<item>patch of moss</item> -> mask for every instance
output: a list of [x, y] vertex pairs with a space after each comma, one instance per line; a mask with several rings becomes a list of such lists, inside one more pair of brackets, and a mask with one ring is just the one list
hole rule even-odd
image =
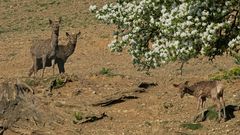
[[203, 126], [199, 123], [184, 123], [180, 125], [182, 127], [188, 129], [195, 130], [203, 128]]

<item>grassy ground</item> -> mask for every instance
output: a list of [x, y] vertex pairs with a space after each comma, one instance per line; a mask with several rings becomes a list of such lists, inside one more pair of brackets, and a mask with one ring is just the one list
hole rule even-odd
[[[64, 122], [60, 124], [46, 125], [46, 128], [38, 129], [45, 133], [54, 134], [94, 134], [98, 135], [105, 134], [127, 134], [125, 135], [140, 134], [144, 135], [151, 134], [210, 134], [240, 134], [240, 112], [235, 112], [235, 118], [223, 123], [208, 120], [199, 124], [193, 124], [192, 119], [198, 112], [196, 109], [197, 100], [189, 95], [181, 99], [172, 84], [188, 80], [192, 83], [203, 80], [208, 80], [210, 74], [229, 69], [235, 65], [231, 57], [226, 56], [218, 57], [213, 63], [204, 58], [193, 59], [185, 66], [182, 77], [177, 69], [181, 64], [177, 62], [171, 63], [160, 68], [151, 71], [150, 76], [138, 71], [131, 65], [131, 58], [126, 52], [120, 53], [111, 53], [107, 47], [107, 45], [111, 40], [112, 31], [114, 26], [105, 25], [95, 19], [93, 14], [88, 11], [88, 7], [92, 4], [102, 5], [112, 0], [26, 0], [22, 1], [16, 0], [1, 0], [0, 10], [0, 82], [12, 78], [21, 78], [26, 79], [28, 71], [32, 63], [29, 51], [32, 39], [37, 38], [45, 39], [50, 37], [50, 32], [47, 19], [52, 18], [62, 17], [63, 21], [60, 30], [60, 43], [65, 44], [66, 40], [65, 32], [75, 32], [80, 30], [82, 33], [81, 37], [78, 41], [76, 49], [74, 53], [69, 59], [66, 64], [66, 73], [78, 75], [78, 80], [73, 82], [68, 83], [59, 89], [54, 89], [52, 97], [43, 96], [40, 87], [36, 96], [46, 103], [44, 107], [51, 108], [53, 112], [61, 116]], [[147, 92], [137, 95], [139, 99], [134, 99], [107, 107], [93, 107], [92, 104], [102, 100], [136, 88], [140, 82], [153, 82], [159, 84], [155, 87], [149, 88]], [[240, 80], [233, 80], [231, 81], [223, 81], [226, 86], [225, 95], [226, 104], [239, 104], [239, 92]], [[108, 117], [92, 123], [80, 124], [74, 124], [72, 120], [79, 119], [85, 116], [93, 114], [100, 114], [104, 112], [108, 115]], [[46, 79], [52, 76], [51, 67], [46, 70]], [[212, 106], [212, 100], [207, 100], [207, 106]], [[10, 129], [6, 134], [14, 134]]]

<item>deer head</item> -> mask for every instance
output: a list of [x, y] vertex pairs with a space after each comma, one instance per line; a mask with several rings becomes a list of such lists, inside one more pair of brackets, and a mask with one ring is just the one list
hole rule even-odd
[[60, 16], [58, 19], [53, 21], [54, 20], [49, 19], [49, 23], [52, 28], [54, 32], [54, 33], [58, 34], [59, 33], [59, 29], [61, 21], [62, 20]]
[[188, 87], [188, 85], [189, 81], [186, 81], [186, 82], [178, 84], [173, 84], [173, 86], [179, 89], [180, 97], [183, 98], [186, 93], [188, 93], [189, 88], [188, 90], [189, 85]]
[[66, 32], [66, 36], [67, 36], [69, 42], [74, 45], [75, 44], [77, 43], [77, 40], [81, 34], [80, 30], [78, 33], [68, 34], [70, 33]]

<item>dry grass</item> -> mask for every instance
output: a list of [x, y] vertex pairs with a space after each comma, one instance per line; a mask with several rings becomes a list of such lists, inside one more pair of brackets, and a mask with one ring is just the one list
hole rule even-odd
[[[1, 0], [0, 10], [0, 82], [12, 78], [27, 78], [27, 73], [32, 64], [29, 49], [31, 45], [31, 41], [34, 37], [43, 38], [49, 38], [50, 32], [48, 25], [48, 18], [63, 17], [62, 27], [60, 29], [60, 43], [66, 42], [65, 32], [70, 31], [74, 32], [81, 30], [82, 34], [74, 53], [66, 63], [65, 67], [68, 74], [75, 74], [79, 77], [77, 81], [71, 82], [58, 89], [53, 89], [53, 96], [43, 96], [42, 92], [35, 95], [44, 102], [43, 107], [52, 108], [53, 112], [48, 112], [58, 114], [65, 120], [60, 124], [51, 123], [42, 129], [44, 133], [48, 131], [52, 134], [94, 134], [98, 135], [103, 134], [136, 134], [140, 135], [153, 134], [240, 134], [239, 123], [240, 112], [235, 112], [236, 118], [230, 120], [224, 123], [217, 123], [214, 121], [207, 121], [200, 123], [203, 127], [197, 130], [186, 129], [180, 126], [190, 120], [197, 114], [196, 107], [196, 99], [189, 96], [181, 100], [177, 93], [177, 89], [173, 88], [171, 84], [181, 82], [187, 80], [192, 83], [203, 80], [209, 80], [209, 75], [222, 70], [227, 70], [235, 65], [232, 58], [225, 56], [219, 57], [212, 63], [205, 58], [199, 58], [190, 60], [184, 67], [183, 76], [180, 76], [177, 68], [181, 63], [171, 63], [158, 69], [151, 70], [149, 75], [138, 71], [133, 66], [131, 62], [131, 58], [126, 52], [120, 53], [111, 53], [106, 45], [111, 41], [111, 36], [114, 26], [106, 25], [102, 24], [94, 19], [94, 15], [88, 12], [88, 7], [92, 4], [102, 5], [113, 0], [27, 0], [23, 1], [15, 0]], [[108, 96], [135, 89], [140, 82], [157, 82], [158, 86], [151, 88], [144, 93], [137, 99], [125, 102], [108, 107], [93, 107], [91, 104], [101, 100]], [[80, 112], [84, 114], [100, 114], [104, 112], [110, 117], [94, 122], [81, 125], [73, 124], [73, 119], [80, 119], [80, 114], [74, 112]], [[237, 100], [234, 99], [233, 94], [239, 91], [240, 83], [238, 79], [231, 82], [225, 82], [226, 86], [225, 95], [226, 104], [235, 104]], [[103, 67], [107, 67], [105, 73], [110, 74], [109, 68], [115, 75], [110, 77], [105, 75], [97, 75]], [[51, 69], [47, 69], [46, 78], [51, 77]], [[171, 107], [163, 107], [165, 102], [171, 104]], [[30, 79], [28, 83], [34, 86], [35, 82]], [[10, 129], [7, 133], [11, 134]], [[37, 88], [43, 89], [41, 86]]]

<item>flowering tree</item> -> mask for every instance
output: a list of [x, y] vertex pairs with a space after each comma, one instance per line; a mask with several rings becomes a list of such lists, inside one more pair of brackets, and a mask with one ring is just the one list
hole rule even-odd
[[211, 59], [218, 55], [221, 55], [229, 50], [231, 51], [237, 52], [240, 44], [240, 4], [239, 0], [158, 0], [117, 0], [115, 3], [107, 4], [100, 8], [98, 8], [94, 5], [90, 6], [89, 9], [96, 14], [96, 18], [108, 24], [114, 24], [118, 27], [114, 33], [114, 40], [109, 44], [110, 50], [119, 52], [123, 50], [123, 48], [127, 48], [133, 60], [133, 64], [145, 69], [154, 68], [166, 63], [177, 60], [186, 61], [199, 55], [207, 56]]

